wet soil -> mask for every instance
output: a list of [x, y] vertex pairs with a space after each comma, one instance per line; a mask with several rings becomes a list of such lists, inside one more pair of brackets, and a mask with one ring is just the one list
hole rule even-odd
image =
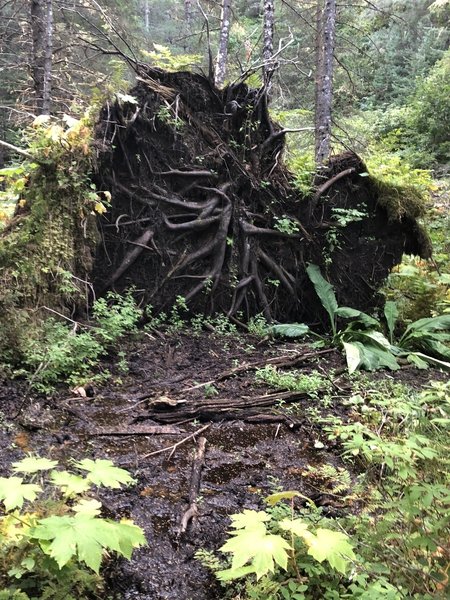
[[[310, 497], [331, 517], [352, 509], [334, 495], [328, 495], [307, 476], [308, 466], [329, 463], [339, 467], [338, 452], [311, 418], [310, 408], [324, 415], [344, 415], [346, 409], [340, 400], [350, 393], [342, 357], [336, 352], [318, 353], [305, 344], [271, 343], [247, 336], [223, 337], [203, 333], [196, 336], [181, 333], [173, 336], [149, 335], [122, 348], [128, 355], [129, 371], [125, 376], [118, 367], [119, 361], [113, 357], [103, 366], [113, 374], [105, 387], [86, 387], [87, 398], [64, 389], [51, 397], [37, 397], [19, 382], [4, 382], [0, 390], [0, 474], [7, 474], [10, 463], [31, 451], [63, 461], [73, 457], [110, 458], [118, 465], [128, 469], [138, 481], [135, 486], [112, 492], [100, 490], [98, 495], [109, 518], [130, 517], [145, 530], [148, 546], [135, 552], [130, 562], [119, 560], [106, 567], [110, 591], [125, 600], [215, 600], [224, 596], [211, 574], [193, 556], [198, 549], [215, 550], [223, 543], [229, 523], [229, 515], [244, 509], [260, 509], [264, 506], [263, 497], [277, 489], [295, 489]], [[273, 390], [255, 381], [254, 366], [285, 358], [306, 374], [315, 369], [331, 375], [327, 401], [305, 395], [277, 398]], [[198, 517], [180, 534], [180, 523], [188, 505], [194, 455], [200, 435], [206, 437], [206, 449], [198, 499]], [[421, 386], [431, 377], [430, 373], [408, 369], [395, 373], [396, 379]], [[203, 404], [220, 406], [214, 419], [212, 408], [206, 415], [199, 410], [195, 419], [182, 417], [187, 407]], [[384, 372], [377, 377], [395, 377]], [[226, 411], [227, 401], [233, 408]]]

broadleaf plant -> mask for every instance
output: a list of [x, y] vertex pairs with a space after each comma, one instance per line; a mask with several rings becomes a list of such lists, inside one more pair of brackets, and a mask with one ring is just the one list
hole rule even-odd
[[[329, 565], [322, 569], [330, 569], [344, 576], [348, 574], [351, 564], [356, 558], [350, 538], [344, 533], [325, 527], [316, 527], [308, 520], [297, 518], [285, 518], [277, 522], [271, 511], [276, 510], [272, 508], [267, 511], [245, 510], [241, 513], [231, 516], [232, 526], [230, 537], [220, 549], [220, 552], [231, 554], [231, 563], [228, 569], [216, 569], [216, 577], [223, 582], [227, 582], [250, 576], [256, 577], [256, 582], [264, 577], [276, 577], [279, 572], [296, 572], [299, 577], [299, 568], [304, 567], [307, 573], [309, 569], [320, 568], [312, 565], [326, 561]], [[271, 507], [284, 500], [292, 500], [296, 497], [306, 498], [300, 492], [289, 491], [270, 495], [266, 500]], [[311, 560], [311, 566], [307, 566]]]
[[[324, 308], [328, 314], [333, 337], [332, 342], [345, 352], [348, 370], [350, 374], [359, 369], [373, 370], [384, 368], [395, 370], [400, 367], [399, 359], [403, 359], [419, 368], [427, 368], [430, 364], [440, 369], [450, 371], [450, 315], [446, 314], [435, 317], [421, 319], [410, 324], [396, 343], [394, 339], [398, 310], [394, 302], [386, 302], [384, 310], [388, 339], [384, 333], [382, 322], [365, 313], [350, 307], [339, 307], [333, 287], [322, 275], [317, 265], [308, 264], [307, 273]], [[292, 337], [300, 337], [305, 334], [307, 325], [297, 324], [275, 325], [274, 332]], [[345, 328], [338, 329], [338, 319], [351, 319]]]
[[[113, 552], [130, 560], [134, 549], [146, 543], [143, 531], [131, 521], [123, 520], [119, 522], [101, 517], [101, 502], [86, 495], [93, 486], [103, 486], [116, 489], [135, 481], [128, 472], [115, 466], [111, 461], [85, 459], [73, 463], [75, 472], [60, 470], [57, 462], [32, 455], [13, 465], [13, 470], [35, 478], [38, 472], [41, 485], [25, 482], [22, 477], [0, 477], [0, 581], [15, 593], [27, 592], [26, 598], [65, 598], [96, 597], [102, 586], [99, 570], [105, 554]], [[1, 515], [2, 503], [5, 509]]]

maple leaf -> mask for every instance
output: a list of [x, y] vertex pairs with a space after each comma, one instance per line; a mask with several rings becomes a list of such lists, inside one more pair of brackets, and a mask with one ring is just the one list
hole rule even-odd
[[258, 579], [269, 572], [274, 572], [274, 560], [282, 569], [287, 570], [288, 555], [287, 551], [291, 548], [288, 542], [278, 535], [268, 535], [261, 540], [261, 544], [256, 550], [254, 557], [253, 564], [257, 578]]
[[350, 560], [354, 560], [355, 556], [347, 535], [343, 533], [319, 528], [316, 533], [307, 543], [309, 545], [308, 554], [320, 562], [327, 560], [332, 567], [341, 573], [345, 574]]
[[109, 549], [130, 558], [132, 549], [146, 542], [141, 529], [135, 525], [120, 523], [103, 519], [82, 512], [72, 516], [53, 516], [40, 520], [38, 525], [31, 532], [32, 537], [41, 541], [41, 546], [44, 552], [54, 558], [60, 568], [66, 564], [75, 556], [81, 561], [98, 574], [104, 549]]
[[102, 505], [100, 502], [94, 499], [82, 499], [79, 503], [73, 506], [72, 508], [73, 512], [86, 514], [93, 516], [97, 516], [100, 514]]
[[245, 509], [242, 513], [235, 514], [231, 516], [232, 526], [236, 529], [245, 529], [250, 530], [255, 528], [259, 529], [262, 527], [265, 532], [264, 522], [269, 521], [270, 517], [267, 513], [263, 511], [259, 511], [249, 510]]
[[120, 488], [122, 484], [128, 484], [135, 481], [127, 471], [123, 469], [114, 466], [112, 461], [105, 459], [96, 459], [95, 461], [90, 459], [84, 459], [75, 463], [75, 466], [80, 469], [88, 472], [87, 479], [94, 484], [99, 486], [102, 485], [111, 488]]
[[120, 552], [125, 558], [130, 559], [132, 554], [132, 550], [147, 543], [142, 529], [129, 520], [124, 519], [118, 523], [114, 523], [119, 537], [119, 542]]
[[251, 560], [252, 573], [254, 571], [258, 579], [269, 572], [273, 572], [275, 568], [275, 562], [285, 570], [287, 566], [288, 556], [287, 550], [291, 549], [289, 543], [278, 535], [268, 534], [263, 523], [259, 523], [258, 528], [247, 530], [247, 529], [237, 532], [235, 536], [230, 539], [219, 549], [224, 552], [229, 552], [233, 554], [231, 570], [234, 574], [233, 578], [243, 576], [242, 567]]
[[14, 472], [19, 472], [23, 473], [32, 474], [40, 471], [52, 469], [58, 465], [57, 461], [53, 461], [46, 458], [42, 458], [37, 456], [29, 456], [24, 459], [20, 461], [16, 462], [12, 464]]
[[315, 536], [309, 531], [308, 526], [305, 522], [300, 519], [293, 519], [295, 520], [288, 519], [284, 519], [278, 524], [283, 530], [292, 532], [295, 535], [301, 538], [306, 542]]
[[24, 484], [22, 478], [18, 477], [10, 477], [8, 478], [0, 477], [0, 501], [3, 501], [6, 511], [9, 511], [15, 508], [21, 508], [25, 499], [31, 501], [35, 500], [37, 493], [42, 491], [42, 489], [39, 485], [33, 484]]
[[70, 496], [84, 493], [86, 491], [90, 488], [91, 482], [81, 476], [73, 474], [67, 471], [53, 471], [51, 474], [51, 480], [53, 484], [59, 487], [65, 496]]

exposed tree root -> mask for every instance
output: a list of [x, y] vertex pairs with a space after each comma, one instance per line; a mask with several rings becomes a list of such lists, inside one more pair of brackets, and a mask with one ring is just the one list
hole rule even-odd
[[[211, 313], [218, 310], [242, 321], [261, 312], [268, 321], [327, 321], [304, 270], [309, 261], [318, 264], [335, 287], [340, 303], [367, 310], [376, 304], [376, 291], [394, 263], [398, 263], [405, 247], [420, 254], [424, 247], [414, 220], [391, 221], [378, 203], [377, 190], [368, 177], [358, 177], [366, 168], [356, 155], [346, 154], [333, 160], [327, 169], [321, 170], [321, 182], [310, 198], [301, 198], [281, 160], [285, 132], [269, 119], [265, 90], [252, 90], [242, 83], [222, 90], [215, 89], [207, 78], [190, 73], [170, 73], [142, 66], [137, 85], [131, 92], [137, 103], [117, 102], [106, 109], [98, 126], [99, 164], [98, 186], [112, 192], [112, 209], [102, 219], [104, 245], [99, 249], [95, 274], [99, 291], [112, 287], [120, 291], [133, 285], [156, 310], [167, 310], [178, 296], [183, 296], [192, 312]], [[333, 212], [334, 208], [345, 209], [357, 208], [365, 217], [339, 228]], [[145, 248], [151, 240], [152, 252]]]

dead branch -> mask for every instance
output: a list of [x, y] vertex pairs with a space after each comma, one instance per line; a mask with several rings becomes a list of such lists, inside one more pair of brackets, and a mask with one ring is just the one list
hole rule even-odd
[[198, 514], [197, 499], [200, 490], [201, 478], [201, 474], [204, 463], [206, 443], [206, 438], [200, 437], [198, 441], [198, 445], [194, 460], [192, 467], [191, 479], [189, 491], [189, 505], [187, 509], [184, 513], [181, 520], [179, 532], [180, 534], [185, 533], [190, 521], [194, 522]]
[[209, 424], [205, 426], [194, 432], [180, 441], [168, 447], [152, 452], [147, 454], [142, 457], [144, 459], [163, 453], [170, 450], [168, 461], [169, 460], [178, 447], [193, 438], [194, 438], [201, 433], [206, 430], [211, 426], [211, 422]]
[[0, 145], [28, 159], [35, 163], [42, 165], [47, 165], [52, 164], [48, 161], [46, 161], [36, 157], [27, 151], [20, 148], [7, 142], [0, 140]]
[[176, 427], [170, 426], [132, 426], [127, 429], [101, 429], [86, 432], [86, 435], [90, 437], [119, 436], [136, 436], [159, 435], [179, 435], [182, 431]]

